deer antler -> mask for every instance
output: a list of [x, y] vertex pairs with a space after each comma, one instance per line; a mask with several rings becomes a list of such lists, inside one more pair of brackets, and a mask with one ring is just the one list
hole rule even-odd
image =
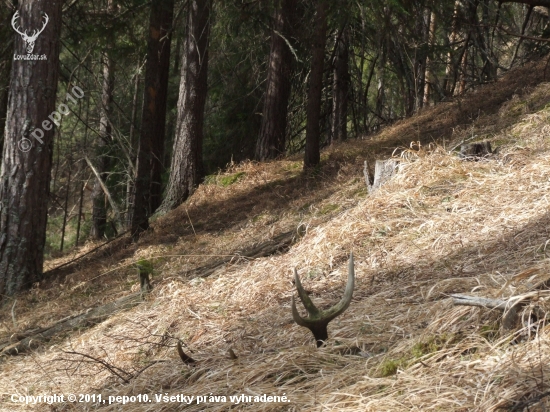
[[43, 24], [41, 29], [39, 30], [35, 30], [32, 35], [31, 38], [31, 39], [36, 40], [36, 39], [40, 33], [42, 33], [48, 24], [48, 22], [51, 20], [45, 12], [43, 16], [42, 16], [44, 19], [44, 24]]
[[19, 30], [21, 29], [16, 26], [16, 22], [19, 17], [19, 11], [16, 11], [16, 12], [13, 16], [11, 21], [13, 29], [19, 34], [25, 38], [26, 36], [27, 38], [27, 34], [26, 32], [22, 32]]
[[49, 21], [49, 17], [45, 12], [43, 17], [45, 20], [41, 29], [39, 30], [34, 30], [32, 35], [29, 37], [28, 38], [27, 42], [32, 42], [36, 41], [37, 38], [44, 30]]
[[350, 254], [348, 269], [348, 279], [346, 288], [343, 297], [339, 303], [326, 310], [319, 310], [313, 303], [308, 295], [303, 288], [296, 270], [294, 268], [295, 282], [299, 297], [307, 311], [309, 316], [303, 319], [299, 314], [295, 305], [294, 296], [292, 298], [292, 312], [294, 321], [299, 325], [308, 328], [313, 334], [316, 340], [317, 347], [322, 346], [328, 337], [327, 327], [329, 322], [344, 312], [349, 306], [351, 302], [354, 286], [354, 266], [353, 253]]

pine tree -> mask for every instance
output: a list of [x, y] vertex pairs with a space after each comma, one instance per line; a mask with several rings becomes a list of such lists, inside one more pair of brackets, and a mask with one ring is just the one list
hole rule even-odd
[[[33, 53], [47, 56], [47, 60], [17, 60], [13, 62], [11, 74], [9, 102], [7, 114], [5, 143], [0, 174], [0, 296], [10, 296], [42, 279], [43, 261], [47, 219], [54, 132], [55, 128], [48, 118], [55, 110], [56, 92], [59, 73], [59, 61], [62, 1], [52, 0], [21, 0], [18, 12], [20, 20], [33, 27], [22, 28], [28, 31], [42, 27], [47, 17], [48, 21], [35, 43]], [[14, 34], [14, 48], [16, 54], [28, 54], [25, 50], [28, 45], [19, 34]]]
[[212, 0], [189, 0], [189, 6], [186, 35], [181, 70], [180, 90], [178, 104], [178, 116], [174, 146], [171, 164], [170, 176], [165, 198], [160, 208], [163, 211], [171, 210], [183, 203], [194, 191], [203, 176], [202, 155], [204, 116], [204, 111], [207, 91], [208, 49], [210, 26], [210, 19], [212, 4]]

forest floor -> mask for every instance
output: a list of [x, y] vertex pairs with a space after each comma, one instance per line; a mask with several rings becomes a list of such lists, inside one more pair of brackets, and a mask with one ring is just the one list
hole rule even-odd
[[[236, 164], [208, 179], [183, 206], [153, 221], [152, 228], [134, 245], [123, 238], [47, 276], [45, 280], [0, 310], [0, 343], [30, 329], [41, 327], [139, 291], [136, 261], [151, 268], [153, 291], [137, 306], [36, 345], [32, 351], [0, 358], [0, 411], [33, 410], [225, 411], [229, 409], [263, 411], [447, 411], [544, 410], [550, 391], [550, 331], [543, 321], [533, 322], [528, 310], [549, 307], [546, 281], [550, 279], [550, 210], [550, 83], [545, 81], [546, 60], [520, 68], [456, 101], [438, 105], [364, 139], [340, 143], [323, 151], [321, 167], [314, 173], [304, 175], [301, 156], [265, 163]], [[341, 299], [346, 279], [348, 255], [354, 250], [356, 286], [349, 310], [330, 323], [328, 345], [317, 350], [310, 332], [294, 323], [291, 316], [292, 268], [297, 268], [304, 285], [318, 305], [326, 308]], [[527, 293], [533, 304], [524, 306], [523, 327], [507, 332], [501, 329], [502, 311], [452, 305], [452, 292], [503, 299]], [[150, 402], [78, 403], [25, 405], [11, 400], [12, 395], [48, 395], [99, 394], [103, 397], [148, 395]], [[399, 173], [372, 195], [367, 193], [362, 164], [393, 155], [403, 159]], [[489, 140], [499, 153], [477, 162], [463, 161], [451, 149], [463, 141]], [[246, 258], [247, 252], [283, 234], [296, 232], [294, 243], [266, 257]], [[241, 398], [241, 403], [229, 396], [262, 396], [285, 396], [286, 404]], [[175, 348], [179, 339], [196, 364], [183, 364]], [[195, 269], [218, 262], [220, 266], [206, 277], [198, 276]], [[195, 396], [189, 404], [177, 399], [157, 402], [156, 396]], [[49, 270], [74, 258], [68, 255], [46, 262]], [[77, 251], [82, 254], [98, 245], [89, 244]]]

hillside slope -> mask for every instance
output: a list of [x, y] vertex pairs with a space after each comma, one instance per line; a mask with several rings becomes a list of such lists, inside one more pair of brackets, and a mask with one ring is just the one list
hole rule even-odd
[[[185, 205], [153, 222], [153, 229], [135, 246], [120, 242], [101, 255], [92, 255], [18, 298], [12, 320], [11, 305], [1, 310], [0, 336], [5, 337], [29, 328], [48, 325], [61, 318], [139, 290], [134, 263], [140, 259], [154, 268], [153, 290], [144, 303], [87, 329], [72, 332], [21, 356], [4, 358], [0, 366], [1, 410], [52, 410], [47, 404], [23, 405], [9, 401], [12, 394], [96, 393], [106, 396], [148, 394], [154, 402], [101, 405], [101, 410], [160, 411], [167, 410], [364, 411], [492, 411], [504, 407], [527, 411], [548, 388], [550, 337], [543, 324], [528, 324], [512, 338], [499, 332], [501, 312], [453, 305], [449, 293], [463, 293], [494, 298], [505, 298], [529, 291], [550, 278], [548, 197], [550, 182], [550, 83], [543, 82], [544, 61], [524, 68], [453, 103], [438, 106], [388, 128], [368, 140], [347, 142], [325, 150], [319, 174], [303, 175], [299, 156], [271, 163], [233, 165], [226, 173], [210, 178]], [[345, 283], [347, 256], [354, 250], [357, 281], [352, 304], [346, 312], [329, 325], [329, 344], [316, 350], [311, 333], [293, 323], [289, 304], [294, 290], [291, 270], [296, 267], [318, 306], [327, 307], [340, 299]], [[400, 145], [404, 168], [374, 195], [368, 195], [362, 176], [362, 162], [388, 156]], [[478, 162], [463, 162], [447, 149], [469, 138], [489, 138], [500, 149], [497, 156]], [[239, 259], [239, 253], [290, 230], [302, 233], [291, 247], [266, 258]], [[287, 396], [288, 404], [220, 401], [218, 397], [243, 394]], [[189, 271], [227, 256], [235, 257], [206, 278], [188, 276]], [[203, 403], [155, 402], [154, 394], [205, 396]], [[193, 367], [182, 363], [175, 351], [176, 338], [197, 362]], [[58, 411], [96, 409], [91, 403], [55, 405]], [[548, 292], [537, 289], [537, 305], [545, 309]], [[227, 356], [231, 348], [239, 359]]]

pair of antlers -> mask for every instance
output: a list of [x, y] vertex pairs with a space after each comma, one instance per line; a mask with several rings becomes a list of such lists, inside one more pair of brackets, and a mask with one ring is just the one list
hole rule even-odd
[[[313, 303], [305, 290], [304, 290], [296, 270], [294, 269], [295, 282], [299, 297], [307, 311], [309, 316], [303, 319], [298, 313], [293, 295], [292, 299], [292, 312], [294, 321], [299, 325], [308, 328], [313, 334], [316, 340], [317, 347], [323, 346], [328, 337], [327, 327], [329, 322], [344, 312], [350, 305], [354, 288], [354, 284], [355, 280], [353, 252], [350, 255], [348, 267], [348, 279], [343, 298], [337, 304], [326, 310], [319, 310]], [[183, 362], [187, 364], [195, 364], [196, 361], [190, 357], [184, 352], [179, 340], [177, 346], [178, 353]], [[237, 358], [231, 348], [230, 353], [232, 360]]]
[[294, 321], [299, 325], [308, 328], [313, 334], [316, 341], [317, 347], [321, 347], [328, 338], [328, 334], [327, 327], [329, 322], [344, 312], [350, 305], [354, 288], [354, 282], [355, 278], [353, 252], [350, 255], [348, 267], [348, 279], [343, 298], [337, 304], [326, 310], [319, 310], [313, 303], [304, 289], [302, 285], [296, 269], [294, 269], [295, 282], [298, 294], [309, 316], [303, 319], [298, 313], [293, 295], [292, 299], [292, 313]]

